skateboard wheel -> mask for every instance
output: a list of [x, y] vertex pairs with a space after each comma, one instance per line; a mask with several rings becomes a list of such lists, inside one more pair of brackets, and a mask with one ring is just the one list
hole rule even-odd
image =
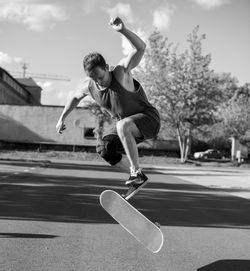
[[161, 225], [157, 222], [154, 223], [159, 229]]

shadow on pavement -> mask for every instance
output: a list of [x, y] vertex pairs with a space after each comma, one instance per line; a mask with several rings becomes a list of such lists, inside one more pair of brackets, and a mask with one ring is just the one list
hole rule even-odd
[[31, 239], [50, 239], [55, 238], [60, 236], [55, 235], [41, 234], [37, 234], [21, 233], [1, 233], [0, 231], [0, 238], [23, 238], [28, 239], [26, 238]]
[[[12, 219], [46, 221], [68, 222], [75, 223], [116, 223], [102, 208], [99, 203], [99, 196], [102, 191], [106, 189], [111, 189], [116, 190], [119, 194], [125, 192], [124, 182], [120, 179], [108, 178], [107, 172], [97, 171], [96, 178], [63, 176], [28, 173], [24, 173], [17, 175], [12, 175], [5, 179], [0, 179], [0, 219]], [[231, 196], [223, 192], [184, 182], [175, 182], [174, 177], [161, 174], [154, 174], [154, 182], [150, 183], [131, 200], [131, 203], [152, 221], [156, 221], [163, 225], [205, 227], [215, 227], [238, 228], [250, 229], [250, 201], [236, 197]], [[8, 172], [1, 172], [0, 177], [8, 174]]]
[[220, 260], [206, 266], [200, 268], [196, 271], [249, 271], [250, 269], [250, 260], [237, 260], [231, 259], [229, 260]]

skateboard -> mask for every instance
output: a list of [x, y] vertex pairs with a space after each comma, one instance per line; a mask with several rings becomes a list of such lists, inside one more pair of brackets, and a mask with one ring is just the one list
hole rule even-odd
[[101, 193], [100, 198], [100, 204], [118, 223], [138, 241], [144, 245], [148, 249], [152, 252], [156, 253], [160, 251], [163, 245], [164, 238], [162, 233], [159, 227], [159, 223], [155, 224], [148, 219], [121, 196], [113, 190], [106, 190]]

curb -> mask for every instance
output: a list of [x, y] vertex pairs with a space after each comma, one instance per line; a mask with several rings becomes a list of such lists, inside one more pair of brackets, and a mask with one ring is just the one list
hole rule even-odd
[[[59, 159], [55, 159], [27, 158], [1, 158], [0, 156], [0, 162], [17, 162], [22, 163], [20, 162], [31, 163], [39, 163], [46, 167], [53, 164], [67, 164], [87, 166], [94, 166], [98, 168], [103, 167], [118, 171], [118, 169], [115, 169], [111, 166], [105, 162], [97, 161], [89, 161], [75, 160]], [[141, 164], [142, 168], [146, 170], [147, 171], [159, 172], [163, 173], [163, 171], [169, 171], [174, 169], [176, 170], [180, 169], [183, 170], [187, 169], [192, 170], [203, 171], [212, 170], [227, 171], [231, 170], [241, 172], [245, 171], [249, 172], [249, 169], [243, 168], [239, 168], [226, 166], [226, 167], [221, 166], [201, 165], [197, 166], [194, 162], [194, 164], [187, 163], [189, 164], [169, 164], [165, 166], [161, 165]]]

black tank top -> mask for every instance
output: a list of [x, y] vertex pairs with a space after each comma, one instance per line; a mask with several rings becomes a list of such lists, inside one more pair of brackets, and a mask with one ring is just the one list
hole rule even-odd
[[139, 113], [143, 113], [148, 115], [152, 117], [157, 121], [159, 121], [159, 114], [156, 108], [152, 106], [148, 100], [144, 91], [142, 87], [138, 81], [133, 78], [136, 90], [135, 92], [131, 92], [125, 89], [116, 79], [112, 71], [111, 73], [112, 77], [111, 83], [109, 87], [103, 90], [99, 90], [94, 80], [90, 79], [89, 90], [90, 94], [95, 101], [102, 107], [109, 111], [114, 118], [121, 119]]

